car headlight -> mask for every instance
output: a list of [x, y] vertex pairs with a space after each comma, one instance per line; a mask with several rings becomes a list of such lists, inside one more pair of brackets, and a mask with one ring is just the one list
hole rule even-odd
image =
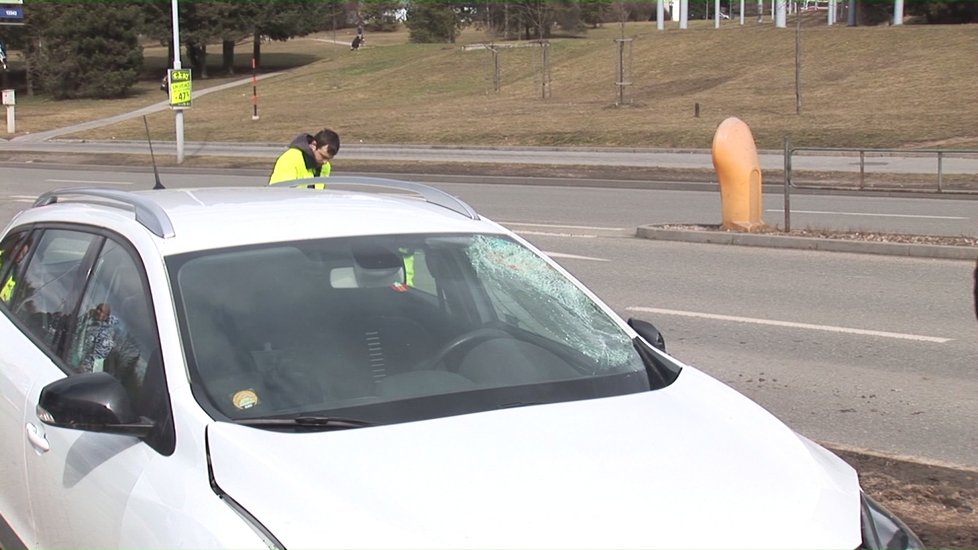
[[864, 493], [861, 493], [861, 514], [862, 544], [860, 548], [876, 550], [905, 549], [924, 549], [923, 542], [898, 518], [880, 504]]

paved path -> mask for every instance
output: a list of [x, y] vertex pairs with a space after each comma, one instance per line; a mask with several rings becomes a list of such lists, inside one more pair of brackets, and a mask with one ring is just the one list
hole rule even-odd
[[[169, 109], [169, 102], [165, 100], [133, 111], [60, 128], [18, 136], [8, 141], [0, 140], [0, 150], [11, 144], [29, 144], [40, 143], [66, 135], [97, 128], [113, 124], [152, 113]], [[251, 83], [252, 79], [250, 77], [194, 91], [194, 96], [199, 97], [211, 93]], [[281, 72], [263, 74], [255, 77], [260, 80], [282, 74]], [[35, 150], [28, 148], [22, 148], [17, 150]]]

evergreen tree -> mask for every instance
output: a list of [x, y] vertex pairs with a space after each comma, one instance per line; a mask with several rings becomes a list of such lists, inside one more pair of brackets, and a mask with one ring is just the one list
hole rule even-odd
[[402, 3], [396, 0], [360, 0], [360, 16], [362, 20], [370, 30], [377, 32], [390, 32], [397, 29], [398, 23], [396, 16], [398, 10], [402, 9]]
[[418, 43], [454, 43], [460, 31], [459, 22], [454, 2], [446, 1], [429, 1], [425, 2], [413, 2], [408, 9], [405, 23], [409, 29], [410, 42]]
[[581, 22], [588, 25], [593, 28], [596, 28], [605, 22], [607, 15], [611, 10], [613, 0], [580, 0], [579, 4], [580, 8], [580, 16]]
[[142, 21], [142, 11], [137, 5], [107, 1], [67, 2], [51, 0], [33, 0], [28, 8], [32, 12], [32, 46], [28, 51], [40, 87], [57, 99], [122, 97], [137, 82], [142, 68], [143, 54], [137, 39], [137, 31]]

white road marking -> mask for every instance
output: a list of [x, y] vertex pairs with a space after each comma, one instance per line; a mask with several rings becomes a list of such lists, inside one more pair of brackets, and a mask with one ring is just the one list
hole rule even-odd
[[596, 235], [588, 234], [557, 233], [537, 231], [533, 231], [513, 230], [517, 233], [523, 235], [532, 235], [545, 236], [564, 237], [591, 238], [596, 238]]
[[562, 258], [584, 260], [591, 261], [604, 262], [608, 262], [612, 260], [607, 259], [591, 257], [569, 254], [553, 252], [543, 252], [547, 255], [553, 258]]
[[106, 184], [129, 185], [133, 185], [133, 182], [123, 181], [110, 181], [88, 180], [73, 180], [53, 179], [45, 180], [52, 183], [81, 184]]
[[546, 224], [530, 223], [511, 221], [507, 222], [501, 221], [497, 223], [504, 225], [514, 225], [532, 227], [557, 228], [572, 229], [595, 230], [621, 231], [625, 228], [615, 227], [585, 226], [575, 225]]
[[738, 322], [792, 328], [797, 328], [869, 336], [874, 336], [935, 343], [946, 343], [953, 339], [948, 338], [908, 334], [851, 328], [781, 321], [715, 314], [665, 309], [634, 306], [625, 308], [628, 310], [668, 315], [675, 315], [725, 321]]
[[[968, 217], [954, 216], [919, 215], [901, 214], [888, 214], [874, 213], [852, 212], [824, 211], [816, 211], [796, 210], [792, 209], [790, 213], [834, 215], [851, 216], [882, 217], [929, 219], [952, 220], [965, 220], [969, 219]], [[778, 213], [783, 213], [784, 209], [768, 209], [767, 212]]]

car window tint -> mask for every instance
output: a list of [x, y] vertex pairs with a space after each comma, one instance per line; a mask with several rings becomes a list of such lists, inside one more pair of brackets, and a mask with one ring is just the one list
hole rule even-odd
[[68, 321], [73, 316], [76, 304], [77, 294], [83, 275], [80, 271], [84, 258], [91, 244], [99, 237], [90, 234], [65, 230], [48, 230], [43, 233], [22, 275], [15, 272], [16, 279], [9, 300], [10, 308], [26, 325], [33, 335], [48, 345], [51, 351], [58, 353], [68, 328]]
[[67, 349], [66, 360], [77, 372], [108, 372], [121, 381], [136, 401], [139, 397], [139, 390], [145, 377], [148, 364], [158, 347], [156, 333], [148, 298], [139, 268], [127, 250], [112, 240], [107, 240], [94, 264], [79, 308], [73, 324], [74, 329]]

